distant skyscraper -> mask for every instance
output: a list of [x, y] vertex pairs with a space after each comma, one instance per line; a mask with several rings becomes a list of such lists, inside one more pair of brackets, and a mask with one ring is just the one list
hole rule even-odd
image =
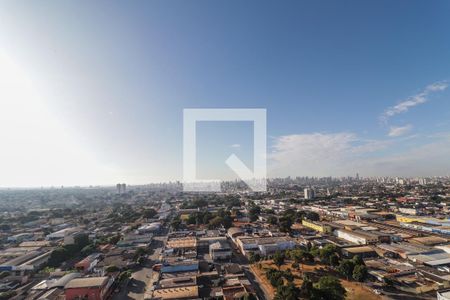
[[126, 191], [126, 184], [124, 183], [120, 183], [116, 184], [117, 193], [120, 194], [125, 193]]
[[304, 191], [304, 198], [308, 200], [313, 199], [314, 199], [315, 195], [314, 190], [310, 188], [305, 188]]

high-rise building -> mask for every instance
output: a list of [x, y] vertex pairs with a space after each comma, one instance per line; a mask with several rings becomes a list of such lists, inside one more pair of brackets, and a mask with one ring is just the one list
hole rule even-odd
[[120, 194], [125, 193], [126, 191], [126, 184], [124, 183], [120, 183], [116, 184], [117, 193]]
[[308, 200], [310, 199], [314, 199], [315, 195], [314, 190], [310, 188], [305, 188], [304, 191], [304, 198]]

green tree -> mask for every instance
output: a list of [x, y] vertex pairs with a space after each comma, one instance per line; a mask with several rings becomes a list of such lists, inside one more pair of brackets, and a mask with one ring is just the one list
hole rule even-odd
[[249, 258], [249, 262], [252, 264], [256, 262], [259, 262], [261, 259], [261, 257], [259, 253], [256, 253], [250, 252]]
[[88, 245], [89, 245], [89, 238], [88, 234], [82, 233], [84, 234], [80, 234], [74, 237], [74, 243], [79, 250], [82, 249]]
[[345, 299], [346, 292], [345, 289], [337, 278], [332, 276], [325, 276], [320, 278], [318, 282], [314, 286], [311, 298], [313, 300], [341, 300]]
[[[227, 215], [224, 217], [223, 218], [223, 225], [225, 229], [227, 229], [231, 227], [232, 227], [233, 223], [233, 218], [232, 220], [231, 216]], [[251, 293], [250, 295], [252, 295]]]
[[284, 264], [285, 260], [285, 256], [283, 252], [278, 251], [274, 254], [273, 259], [273, 261], [276, 266], [280, 269], [280, 267]]
[[308, 220], [315, 221], [319, 221], [320, 219], [320, 217], [318, 213], [312, 211], [308, 211], [305, 216]]
[[17, 293], [16, 291], [4, 291], [6, 292], [1, 292], [0, 295], [0, 300], [3, 300], [10, 299], [18, 294]]
[[117, 266], [113, 265], [108, 265], [110, 266], [105, 267], [105, 271], [107, 272], [111, 272], [110, 273], [119, 271], [119, 268]]
[[256, 296], [254, 294], [250, 293], [247, 293], [243, 295], [240, 299], [241, 300], [257, 300]]
[[174, 218], [171, 223], [171, 227], [175, 230], [179, 230], [181, 226], [181, 221], [179, 217], [175, 218]]
[[89, 255], [95, 252], [96, 251], [96, 247], [92, 244], [90, 244], [82, 248], [81, 253], [84, 257], [85, 256]]
[[360, 257], [362, 256], [357, 255], [353, 257], [352, 260], [354, 261], [355, 265], [365, 265], [365, 264], [362, 258]]
[[313, 283], [308, 276], [305, 276], [304, 275], [302, 284], [300, 288], [300, 295], [301, 297], [306, 299], [310, 299], [314, 289]]
[[347, 259], [343, 259], [345, 260], [342, 260], [338, 267], [338, 270], [341, 275], [345, 277], [349, 280], [353, 275], [353, 271], [355, 267], [355, 264], [353, 260]]
[[114, 235], [108, 238], [108, 243], [115, 245], [116, 244], [120, 241], [121, 237], [120, 234], [115, 234], [117, 235]]
[[222, 226], [224, 222], [224, 219], [222, 217], [218, 216], [217, 216], [213, 218], [209, 221], [208, 227], [211, 229], [215, 229], [218, 228]]
[[279, 219], [279, 227], [281, 232], [291, 232], [291, 227], [293, 223], [292, 218], [291, 218], [287, 216], [284, 216]]
[[275, 269], [270, 269], [266, 271], [266, 276], [269, 281], [273, 287], [277, 287], [281, 285], [283, 285], [283, 272]]
[[249, 217], [251, 222], [255, 222], [258, 218], [261, 212], [261, 208], [260, 207], [256, 205], [252, 205], [249, 211]]
[[57, 267], [70, 256], [69, 252], [68, 252], [67, 248], [63, 247], [58, 247], [51, 253], [48, 261], [48, 265], [51, 267]]
[[131, 277], [132, 273], [130, 270], [126, 270], [128, 271], [124, 271], [120, 273], [118, 277], [119, 281], [119, 282], [123, 282]]
[[273, 216], [269, 216], [267, 219], [267, 222], [272, 225], [276, 225], [278, 222], [278, 221], [277, 217]]
[[285, 285], [278, 286], [277, 290], [273, 299], [276, 300], [295, 300], [299, 299], [300, 295], [300, 289], [299, 289], [291, 282], [286, 285], [284, 286]]
[[335, 267], [337, 267], [339, 265], [340, 261], [339, 256], [336, 253], [332, 254], [329, 258], [329, 265]]
[[325, 246], [319, 251], [319, 256], [322, 262], [327, 263], [331, 262], [330, 261], [330, 258], [332, 255], [337, 253], [337, 248], [336, 246], [332, 244], [329, 244]]
[[352, 274], [353, 279], [357, 281], [362, 282], [366, 279], [368, 274], [367, 267], [364, 265], [359, 264], [361, 265], [355, 265], [353, 272], [353, 276]]
[[152, 208], [148, 209], [145, 209], [143, 212], [143, 217], [148, 219], [152, 219], [153, 218], [158, 214], [156, 210]]

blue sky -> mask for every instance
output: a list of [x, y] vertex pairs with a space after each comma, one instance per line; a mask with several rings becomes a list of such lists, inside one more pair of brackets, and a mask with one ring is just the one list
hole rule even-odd
[[[84, 1], [39, 1], [31, 2], [3, 1], [0, 5], [0, 78], [6, 88], [0, 89], [0, 102], [3, 106], [0, 134], [5, 146], [0, 150], [0, 186], [23, 186], [88, 184], [141, 183], [182, 178], [182, 112], [184, 108], [267, 108], [269, 176], [344, 176], [359, 173], [363, 176], [419, 176], [446, 175], [450, 173], [450, 90], [446, 87], [450, 76], [450, 20], [447, 13], [450, 5], [447, 1], [223, 1]], [[233, 174], [221, 161], [233, 152], [251, 167], [251, 127], [246, 124], [212, 124], [210, 128], [199, 128], [199, 172], [206, 176], [214, 175], [232, 179]]]

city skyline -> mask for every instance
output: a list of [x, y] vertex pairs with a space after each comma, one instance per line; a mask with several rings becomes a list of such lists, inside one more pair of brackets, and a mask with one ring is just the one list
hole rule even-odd
[[[129, 5], [103, 2], [87, 3], [81, 6], [75, 3], [42, 1], [33, 3], [4, 2], [0, 4], [0, 139], [0, 187], [113, 185], [118, 182], [138, 184], [182, 180], [182, 112], [186, 108], [267, 108], [268, 177], [305, 176], [353, 176], [357, 173], [364, 177], [386, 176], [413, 177], [448, 176], [450, 171], [450, 61], [447, 57], [450, 49], [450, 22], [445, 13], [450, 5], [447, 1], [437, 1], [432, 5], [418, 1], [362, 3], [353, 0], [340, 3], [305, 3], [287, 2], [282, 7], [271, 2], [177, 2], [177, 7], [165, 2], [142, 2]], [[215, 176], [233, 180], [234, 175], [222, 161], [233, 152], [251, 167], [252, 126], [243, 122], [238, 124], [198, 124], [199, 171], [204, 177]]]

